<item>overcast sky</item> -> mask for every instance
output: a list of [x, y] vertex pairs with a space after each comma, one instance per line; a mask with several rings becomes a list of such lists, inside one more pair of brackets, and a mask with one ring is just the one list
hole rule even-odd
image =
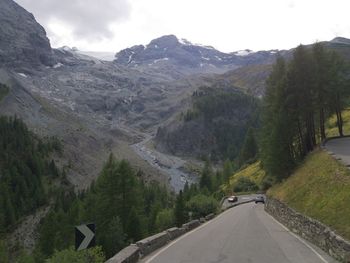
[[301, 43], [308, 44], [316, 41], [329, 40], [337, 36], [350, 37], [349, 0], [183, 0], [14, 0], [35, 15], [38, 22], [44, 26], [53, 47], [58, 47], [66, 45], [88, 51], [117, 51], [136, 44], [147, 44], [153, 39], [166, 34], [174, 34], [180, 38], [185, 38], [192, 42], [213, 46], [221, 51], [228, 52], [244, 49], [260, 50], [292, 48]]

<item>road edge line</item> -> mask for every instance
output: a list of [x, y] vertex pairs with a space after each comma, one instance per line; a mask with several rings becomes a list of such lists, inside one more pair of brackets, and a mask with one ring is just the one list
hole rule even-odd
[[270, 214], [266, 212], [267, 215], [269, 216], [277, 223], [283, 228], [291, 235], [296, 238], [308, 248], [316, 255], [325, 263], [330, 263], [320, 254], [311, 246], [304, 240], [300, 237], [294, 233], [284, 225], [281, 223], [271, 215]]
[[[230, 211], [232, 209], [229, 209], [240, 205], [241, 205], [253, 202], [253, 200], [248, 202], [238, 204], [227, 209], [222, 212], [213, 219], [206, 222], [200, 226], [190, 231], [178, 238], [174, 240], [164, 247], [162, 248], [152, 256], [143, 263], [149, 263], [162, 253], [167, 249], [179, 241], [191, 234], [199, 230], [209, 224], [214, 222], [226, 213]], [[324, 262], [327, 263], [329, 262]]]

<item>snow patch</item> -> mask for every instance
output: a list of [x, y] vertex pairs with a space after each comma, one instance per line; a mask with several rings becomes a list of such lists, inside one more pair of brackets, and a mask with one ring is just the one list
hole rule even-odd
[[133, 51], [131, 51], [131, 55], [130, 53], [129, 58], [127, 64], [129, 64], [130, 63], [135, 52]]
[[220, 57], [216, 56], [215, 57], [216, 59], [220, 61], [222, 61], [222, 59]]
[[205, 57], [202, 56], [202, 59], [209, 61], [210, 59], [211, 58]]
[[160, 61], [166, 61], [170, 59], [166, 57], [167, 58], [158, 59], [154, 60], [154, 63], [156, 63]]
[[58, 63], [54, 65], [53, 68], [55, 69], [63, 66], [63, 64], [62, 63]]
[[238, 56], [246, 56], [250, 54], [255, 53], [251, 50], [247, 49], [246, 50], [242, 50], [234, 52], [235, 55]]
[[166, 58], [157, 59], [153, 61], [154, 62], [147, 64], [150, 66], [157, 63], [161, 61], [167, 61], [170, 59], [166, 57]]
[[23, 73], [16, 73], [19, 75], [25, 78], [27, 78], [27, 75]]
[[197, 44], [193, 44], [196, 46], [201, 47], [206, 49], [215, 50], [215, 48], [211, 46], [204, 45], [196, 43]]

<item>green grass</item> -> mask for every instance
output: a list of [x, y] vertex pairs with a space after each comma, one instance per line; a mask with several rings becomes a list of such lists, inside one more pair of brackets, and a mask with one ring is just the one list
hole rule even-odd
[[296, 210], [317, 220], [329, 226], [345, 238], [350, 239], [350, 170], [336, 161], [322, 150], [316, 150], [308, 156], [305, 160], [287, 180], [270, 188], [267, 194], [272, 197], [281, 200]]
[[9, 89], [6, 85], [0, 84], [0, 103], [4, 97], [9, 93]]
[[[338, 130], [336, 122], [336, 116], [335, 114], [329, 118], [326, 123], [326, 136], [328, 137], [339, 136]], [[342, 111], [343, 123], [343, 131], [344, 135], [350, 135], [350, 109], [346, 109]]]
[[231, 176], [229, 183], [225, 184], [222, 186], [222, 190], [226, 193], [227, 193], [231, 192], [240, 177], [246, 177], [255, 183], [259, 186], [261, 185], [262, 181], [265, 176], [265, 172], [260, 166], [260, 160], [256, 162], [247, 166]]

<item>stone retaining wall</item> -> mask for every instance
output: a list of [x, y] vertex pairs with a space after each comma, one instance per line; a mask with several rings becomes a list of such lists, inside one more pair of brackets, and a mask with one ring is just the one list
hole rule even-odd
[[350, 263], [350, 242], [344, 239], [338, 235], [328, 227], [321, 223], [300, 213], [297, 212], [280, 201], [272, 198], [267, 198], [265, 206], [265, 210], [280, 222], [292, 231], [307, 240], [319, 247], [325, 251], [330, 255], [338, 260], [342, 262]]
[[113, 257], [111, 258], [107, 261], [104, 263], [135, 263], [139, 261], [140, 255], [140, 251], [139, 247], [134, 244], [132, 244], [127, 247], [123, 249]]

